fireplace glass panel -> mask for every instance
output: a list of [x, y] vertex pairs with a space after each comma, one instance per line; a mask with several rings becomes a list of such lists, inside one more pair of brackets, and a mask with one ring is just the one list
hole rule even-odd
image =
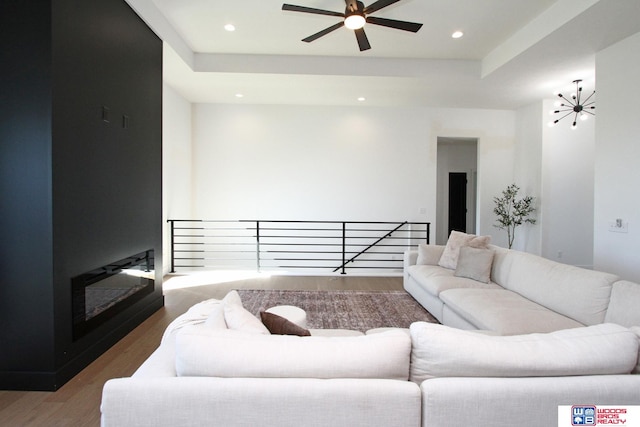
[[148, 250], [72, 278], [73, 304], [73, 332], [74, 340], [79, 338], [152, 292], [154, 288], [154, 250]]

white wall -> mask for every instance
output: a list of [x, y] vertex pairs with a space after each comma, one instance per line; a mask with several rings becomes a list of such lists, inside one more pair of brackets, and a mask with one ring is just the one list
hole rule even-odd
[[[572, 119], [568, 117], [552, 127], [543, 126], [542, 150], [543, 154], [542, 198], [541, 213], [542, 239], [542, 256], [561, 262], [588, 268], [593, 268], [593, 236], [595, 135], [596, 117], [591, 117], [585, 121], [579, 121], [575, 129], [571, 128]], [[554, 110], [553, 100], [543, 102], [546, 122], [550, 120], [548, 112]], [[594, 88], [585, 87], [583, 91], [591, 93]]]
[[514, 249], [523, 250], [565, 263], [591, 268], [593, 264], [593, 210], [595, 118], [579, 123], [577, 128], [572, 131], [568, 117], [551, 128], [547, 124], [554, 119], [548, 112], [554, 110], [554, 100], [546, 100], [518, 109], [517, 139], [514, 182], [522, 188], [519, 197], [530, 195], [536, 197], [535, 225], [524, 225], [516, 230]]
[[193, 125], [194, 217], [209, 219], [288, 219], [317, 220], [432, 221], [435, 231], [436, 169], [437, 136], [479, 138], [478, 176], [480, 192], [478, 199], [480, 208], [478, 233], [494, 234], [492, 206], [492, 197], [511, 181], [512, 173], [515, 113], [507, 111], [406, 108], [271, 106], [243, 106], [200, 104], [193, 106]]
[[420, 122], [420, 110], [390, 110], [339, 108], [271, 106], [196, 105], [194, 113], [195, 197], [195, 215], [204, 218], [243, 219], [356, 220], [426, 220], [428, 215], [419, 215], [419, 206], [425, 206], [430, 197], [423, 192], [429, 181], [424, 164], [429, 162], [426, 130], [410, 124]]
[[543, 223], [542, 218], [542, 191], [541, 187], [542, 165], [542, 126], [543, 119], [542, 106], [539, 102], [522, 108], [517, 111], [516, 145], [514, 159], [514, 175], [513, 182], [521, 188], [517, 198], [528, 196], [535, 197], [535, 204], [536, 210], [532, 217], [536, 220], [536, 224], [524, 224], [516, 229], [513, 249], [525, 251], [537, 254], [541, 254], [541, 228]]
[[[640, 159], [640, 88], [637, 84], [638, 70], [640, 66], [640, 32], [598, 53], [596, 57], [596, 74], [598, 87], [596, 108], [597, 116], [595, 159], [594, 264], [595, 268], [617, 274], [624, 278], [635, 281], [640, 281], [640, 199], [637, 192], [640, 187], [640, 169], [638, 160]], [[618, 217], [628, 224], [628, 233], [617, 233], [608, 231], [608, 222], [613, 222]]]
[[[166, 219], [190, 219], [192, 215], [192, 153], [191, 146], [191, 104], [174, 91], [171, 87], [165, 84], [163, 88], [163, 221], [166, 225]], [[168, 231], [168, 226], [165, 226], [163, 237], [165, 270], [168, 271], [170, 264], [169, 257], [170, 241]]]

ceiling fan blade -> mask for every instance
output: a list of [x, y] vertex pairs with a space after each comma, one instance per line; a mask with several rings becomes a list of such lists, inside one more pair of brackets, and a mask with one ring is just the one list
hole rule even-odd
[[366, 22], [377, 25], [413, 32], [417, 32], [421, 28], [423, 24], [389, 19], [383, 18], [366, 16]]
[[342, 21], [338, 23], [325, 29], [306, 38], [301, 41], [307, 42], [311, 42], [335, 30], [344, 26], [344, 21]]
[[364, 12], [365, 14], [369, 14], [388, 6], [397, 2], [401, 0], [379, 0], [375, 2], [364, 8]]
[[354, 30], [356, 36], [360, 51], [362, 51], [367, 50], [371, 48], [371, 45], [370, 45], [367, 37], [364, 31], [365, 30], [361, 28], [359, 29]]
[[288, 4], [283, 4], [282, 10], [309, 13], [323, 15], [341, 17], [345, 17], [344, 13], [335, 12], [331, 11], [307, 7]]

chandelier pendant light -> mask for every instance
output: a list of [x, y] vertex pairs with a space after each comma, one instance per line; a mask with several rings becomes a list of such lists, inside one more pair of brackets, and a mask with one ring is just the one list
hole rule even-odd
[[571, 99], [567, 98], [562, 93], [558, 93], [558, 97], [565, 101], [560, 103], [557, 110], [553, 111], [554, 114], [564, 114], [552, 123], [556, 124], [561, 120], [569, 116], [573, 116], [572, 130], [576, 128], [578, 117], [582, 120], [587, 119], [589, 115], [595, 116], [595, 113], [589, 110], [595, 110], [595, 100], [590, 100], [595, 94], [595, 90], [582, 102], [582, 88], [580, 85], [581, 80], [575, 80], [572, 82], [576, 84], [576, 92], [571, 95]]

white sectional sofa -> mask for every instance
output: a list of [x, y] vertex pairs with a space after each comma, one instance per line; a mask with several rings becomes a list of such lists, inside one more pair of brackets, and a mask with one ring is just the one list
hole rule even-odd
[[561, 330], [610, 322], [628, 327], [640, 325], [640, 285], [622, 280], [615, 275], [562, 264], [531, 254], [489, 245], [487, 239], [478, 242], [479, 237], [453, 231], [446, 245], [420, 245], [418, 250], [406, 252], [404, 260], [404, 288], [409, 293], [443, 324], [462, 329], [482, 330], [501, 335], [511, 335]]
[[[283, 426], [380, 427], [397, 426], [446, 427], [454, 425], [472, 425], [478, 427], [514, 426], [531, 427], [558, 425], [558, 405], [586, 404], [603, 405], [640, 405], [640, 368], [638, 364], [640, 329], [607, 323], [540, 334], [502, 336], [462, 330], [438, 324], [416, 322], [408, 329], [386, 329], [361, 332], [340, 330], [310, 330], [311, 336], [272, 335], [257, 318], [244, 310], [235, 291], [222, 300], [208, 300], [195, 305], [168, 326], [158, 348], [131, 377], [108, 380], [104, 387], [101, 406], [103, 427], [256, 426]], [[289, 331], [300, 333], [294, 325]]]
[[366, 335], [358, 331], [338, 330], [311, 330], [312, 336], [270, 335], [253, 315], [246, 316], [237, 305], [237, 293], [233, 292], [221, 301], [210, 300], [197, 304], [167, 327], [159, 347], [131, 377], [110, 380], [105, 384], [101, 408], [103, 427], [258, 426], [329, 426], [333, 427], [410, 426], [419, 427], [421, 423], [421, 392], [418, 384], [408, 381], [411, 351], [411, 340], [407, 330], [392, 330]]

